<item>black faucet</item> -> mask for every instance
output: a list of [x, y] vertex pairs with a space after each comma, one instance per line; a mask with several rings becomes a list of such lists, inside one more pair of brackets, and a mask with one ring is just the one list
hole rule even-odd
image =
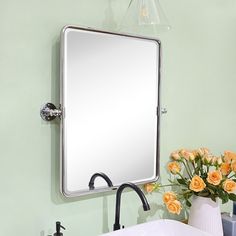
[[65, 230], [65, 229], [61, 224], [61, 222], [57, 221], [56, 224], [56, 233], [53, 234], [53, 236], [62, 236], [64, 235], [60, 232], [61, 228]]
[[89, 185], [88, 185], [90, 190], [93, 190], [94, 188], [94, 182], [96, 177], [102, 177], [107, 183], [109, 187], [113, 187], [113, 184], [109, 177], [105, 174], [101, 172], [99, 173], [97, 173], [93, 174], [91, 178], [90, 177]]
[[121, 185], [120, 185], [118, 189], [117, 188], [116, 199], [115, 217], [115, 222], [113, 226], [113, 230], [119, 230], [120, 228], [120, 222], [119, 224], [120, 216], [120, 210], [121, 194], [123, 190], [127, 187], [131, 188], [137, 193], [140, 198], [142, 202], [144, 211], [146, 211], [150, 210], [150, 207], [144, 194], [139, 187], [132, 183], [125, 183]]

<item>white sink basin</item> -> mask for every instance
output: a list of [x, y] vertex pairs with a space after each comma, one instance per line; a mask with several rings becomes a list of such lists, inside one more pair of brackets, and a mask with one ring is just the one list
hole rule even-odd
[[213, 236], [209, 234], [191, 226], [182, 223], [178, 221], [172, 220], [164, 219], [162, 220], [158, 220], [145, 223], [129, 227], [109, 233], [103, 234], [103, 236]]

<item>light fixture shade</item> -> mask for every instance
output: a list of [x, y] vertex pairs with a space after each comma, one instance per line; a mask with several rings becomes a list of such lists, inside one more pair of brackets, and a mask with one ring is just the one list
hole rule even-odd
[[119, 30], [120, 32], [129, 33], [139, 34], [143, 35], [148, 34], [153, 34], [151, 35], [161, 32], [166, 31], [170, 29], [170, 26], [166, 17], [160, 5], [159, 0], [131, 0], [125, 15], [120, 25]]

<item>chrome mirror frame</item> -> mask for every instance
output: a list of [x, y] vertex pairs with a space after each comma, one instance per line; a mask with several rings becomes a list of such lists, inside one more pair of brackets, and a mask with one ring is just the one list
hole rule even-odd
[[[115, 33], [98, 30], [95, 29], [78, 27], [79, 26], [68, 25], [63, 28], [61, 32], [60, 51], [60, 105], [58, 109], [51, 103], [46, 103], [42, 108], [40, 112], [41, 117], [46, 121], [50, 121], [59, 116], [61, 122], [60, 129], [60, 189], [62, 194], [67, 197], [76, 197], [91, 194], [110, 191], [118, 188], [118, 184], [111, 187], [101, 188], [96, 188], [92, 190], [71, 192], [67, 190], [66, 183], [66, 152], [65, 141], [66, 135], [65, 114], [65, 84], [64, 80], [65, 76], [64, 65], [64, 37], [66, 29], [74, 29], [92, 32], [121, 36], [125, 37], [142, 39], [154, 41], [159, 45], [158, 63], [158, 71], [157, 76], [158, 90], [157, 113], [157, 123], [156, 154], [156, 164], [155, 168], [156, 172], [156, 176], [153, 180], [147, 182], [155, 182], [159, 177], [160, 169], [159, 165], [160, 159], [160, 144], [159, 140], [160, 134], [160, 120], [161, 114], [164, 114], [168, 111], [164, 108], [161, 108], [160, 104], [161, 86], [160, 82], [161, 80], [161, 44], [159, 40], [154, 38], [149, 38], [132, 35]], [[134, 184], [144, 184], [148, 181], [138, 181]]]

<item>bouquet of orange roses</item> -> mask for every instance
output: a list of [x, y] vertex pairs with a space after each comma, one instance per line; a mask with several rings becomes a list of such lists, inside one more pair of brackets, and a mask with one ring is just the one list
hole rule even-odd
[[170, 184], [166, 185], [155, 183], [146, 184], [145, 188], [147, 192], [151, 192], [155, 190], [159, 190], [160, 187], [175, 186], [176, 191], [168, 191], [163, 194], [163, 200], [169, 212], [179, 215], [182, 208], [181, 202], [185, 202], [186, 206], [190, 207], [191, 205], [190, 199], [194, 195], [211, 198], [215, 202], [217, 198], [221, 199], [223, 204], [231, 200], [236, 201], [236, 197], [235, 193], [236, 189], [236, 153], [229, 151], [225, 151], [223, 155], [219, 157], [213, 156], [207, 148], [200, 148], [196, 150], [189, 150], [181, 149], [170, 154], [171, 160], [167, 165], [167, 168], [171, 175], [169, 180]]

